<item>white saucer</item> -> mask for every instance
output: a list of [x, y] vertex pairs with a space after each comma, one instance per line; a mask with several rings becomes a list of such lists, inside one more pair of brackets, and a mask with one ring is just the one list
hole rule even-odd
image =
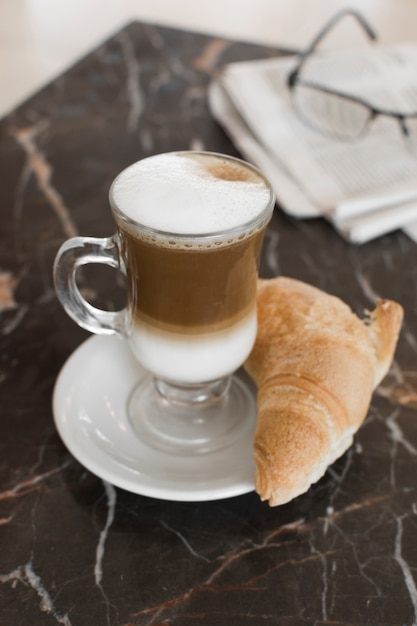
[[61, 438], [74, 457], [91, 472], [110, 483], [132, 492], [165, 500], [186, 501], [202, 501], [220, 499], [248, 493], [254, 489], [253, 435], [254, 425], [236, 443], [219, 451], [195, 456], [183, 457], [169, 454], [152, 448], [141, 442], [131, 427], [126, 411], [127, 399], [132, 389], [145, 374], [144, 370], [138, 365], [124, 341], [116, 337], [94, 336], [86, 341], [72, 354], [63, 367], [56, 382], [53, 398], [54, 421]]

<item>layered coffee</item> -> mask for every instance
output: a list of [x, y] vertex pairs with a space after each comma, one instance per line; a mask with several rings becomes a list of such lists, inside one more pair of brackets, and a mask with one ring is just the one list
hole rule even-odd
[[126, 267], [131, 324], [129, 340], [136, 357], [143, 366], [160, 378], [187, 383], [209, 381], [229, 374], [242, 364], [252, 348], [256, 332], [255, 300], [258, 263], [263, 236], [272, 211], [272, 196], [269, 185], [257, 170], [238, 160], [207, 153], [171, 153], [148, 158], [129, 167], [120, 174], [113, 184], [110, 197], [119, 232], [121, 252]]

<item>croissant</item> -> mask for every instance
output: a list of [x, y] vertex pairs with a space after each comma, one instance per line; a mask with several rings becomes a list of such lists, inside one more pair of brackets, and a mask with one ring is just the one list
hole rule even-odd
[[268, 500], [271, 506], [283, 504], [303, 493], [324, 474], [327, 468], [350, 447], [355, 433], [362, 423], [368, 411], [373, 391], [389, 370], [397, 343], [403, 316], [403, 308], [394, 301], [379, 300], [374, 312], [367, 312], [362, 322], [343, 301], [314, 287], [290, 278], [280, 277], [275, 279], [259, 281], [257, 297], [258, 327], [256, 342], [245, 366], [258, 388], [257, 404], [258, 414], [254, 443], [254, 453], [256, 468], [256, 489], [262, 500]]

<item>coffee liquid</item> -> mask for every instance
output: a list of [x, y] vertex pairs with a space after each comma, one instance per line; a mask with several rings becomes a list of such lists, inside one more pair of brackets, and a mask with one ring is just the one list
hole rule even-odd
[[123, 256], [126, 260], [128, 293], [133, 316], [137, 321], [142, 320], [155, 327], [173, 332], [200, 333], [221, 330], [239, 321], [253, 309], [256, 290], [258, 264], [264, 228], [245, 238], [218, 247], [190, 249], [162, 246], [134, 235], [119, 225]]

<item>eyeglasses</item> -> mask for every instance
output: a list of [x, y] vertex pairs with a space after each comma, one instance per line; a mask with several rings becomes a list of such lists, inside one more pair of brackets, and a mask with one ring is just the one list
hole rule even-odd
[[364, 99], [316, 83], [301, 77], [300, 73], [307, 60], [327, 33], [345, 16], [350, 15], [356, 19], [370, 39], [376, 40], [378, 36], [360, 13], [351, 9], [345, 9], [336, 15], [326, 24], [300, 56], [297, 66], [292, 70], [287, 79], [293, 104], [300, 118], [311, 127], [328, 136], [343, 140], [352, 140], [363, 136], [370, 124], [379, 116], [384, 116], [396, 119], [408, 146], [413, 152], [417, 153], [417, 112], [405, 113], [379, 108]]

